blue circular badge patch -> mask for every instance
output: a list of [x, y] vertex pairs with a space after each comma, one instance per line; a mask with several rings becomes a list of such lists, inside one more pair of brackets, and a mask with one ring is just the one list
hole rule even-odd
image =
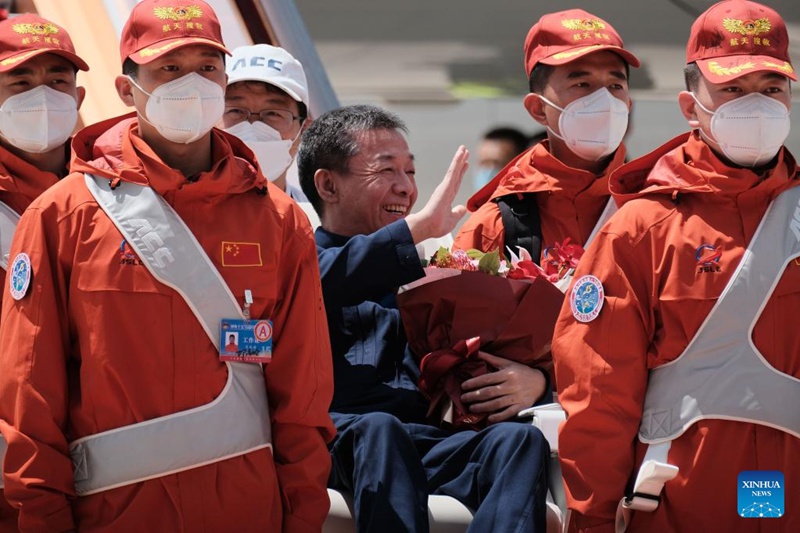
[[587, 275], [580, 278], [574, 283], [570, 297], [570, 303], [573, 316], [579, 321], [585, 323], [594, 320], [599, 314], [602, 308], [604, 300], [604, 290], [600, 280], [596, 277], [591, 275]]
[[22, 299], [26, 294], [30, 284], [32, 268], [29, 256], [25, 253], [19, 253], [14, 259], [8, 271], [9, 275], [10, 292], [12, 297], [16, 300]]

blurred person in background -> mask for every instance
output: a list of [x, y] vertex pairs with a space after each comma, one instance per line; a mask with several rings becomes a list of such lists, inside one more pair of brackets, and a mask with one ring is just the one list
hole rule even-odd
[[532, 135], [528, 138], [526, 148], [532, 148], [541, 142], [547, 139], [548, 135], [547, 130], [544, 130], [539, 132]]
[[480, 189], [485, 185], [510, 162], [528, 148], [529, 138], [518, 129], [510, 127], [497, 127], [488, 131], [483, 135], [476, 152], [477, 158], [477, 167], [472, 174], [472, 185], [474, 192]]
[[[22, 216], [11, 249], [10, 276], [0, 327], [0, 425], [9, 445], [2, 469], [7, 497], [18, 509], [21, 531], [319, 531], [330, 507], [326, 487], [331, 462], [326, 444], [336, 433], [328, 413], [332, 392], [332, 369], [315, 246], [308, 222], [296, 204], [266, 179], [243, 141], [216, 128], [225, 110], [225, 47], [216, 13], [203, 0], [144, 0], [134, 6], [120, 36], [120, 74], [114, 82], [119, 98], [136, 112], [86, 127], [73, 139], [72, 173], [37, 198]], [[226, 333], [238, 333], [239, 354], [225, 354]]]

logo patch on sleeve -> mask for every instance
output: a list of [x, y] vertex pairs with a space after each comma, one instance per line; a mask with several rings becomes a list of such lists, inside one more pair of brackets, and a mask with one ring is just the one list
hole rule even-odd
[[16, 300], [21, 300], [27, 293], [30, 283], [32, 272], [30, 257], [25, 253], [19, 253], [14, 259], [9, 270], [9, 286], [11, 296]]
[[604, 290], [601, 282], [597, 277], [590, 275], [585, 275], [578, 279], [573, 286], [570, 297], [570, 304], [573, 315], [576, 320], [585, 323], [592, 321], [598, 316], [602, 308], [604, 301]]

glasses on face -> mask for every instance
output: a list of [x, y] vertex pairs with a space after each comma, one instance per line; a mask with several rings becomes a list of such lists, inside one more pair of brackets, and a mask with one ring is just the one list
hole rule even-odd
[[291, 129], [294, 121], [297, 120], [302, 123], [305, 117], [295, 116], [291, 111], [284, 109], [267, 109], [256, 112], [252, 112], [246, 109], [237, 107], [226, 107], [224, 119], [227, 123], [234, 125], [245, 121], [258, 120], [268, 125], [281, 133], [286, 133]]

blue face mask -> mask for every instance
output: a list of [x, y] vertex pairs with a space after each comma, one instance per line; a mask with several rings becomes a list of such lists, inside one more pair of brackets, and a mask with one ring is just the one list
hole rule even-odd
[[477, 191], [487, 184], [502, 169], [495, 167], [478, 167], [477, 171], [472, 174], [472, 182], [473, 190]]

